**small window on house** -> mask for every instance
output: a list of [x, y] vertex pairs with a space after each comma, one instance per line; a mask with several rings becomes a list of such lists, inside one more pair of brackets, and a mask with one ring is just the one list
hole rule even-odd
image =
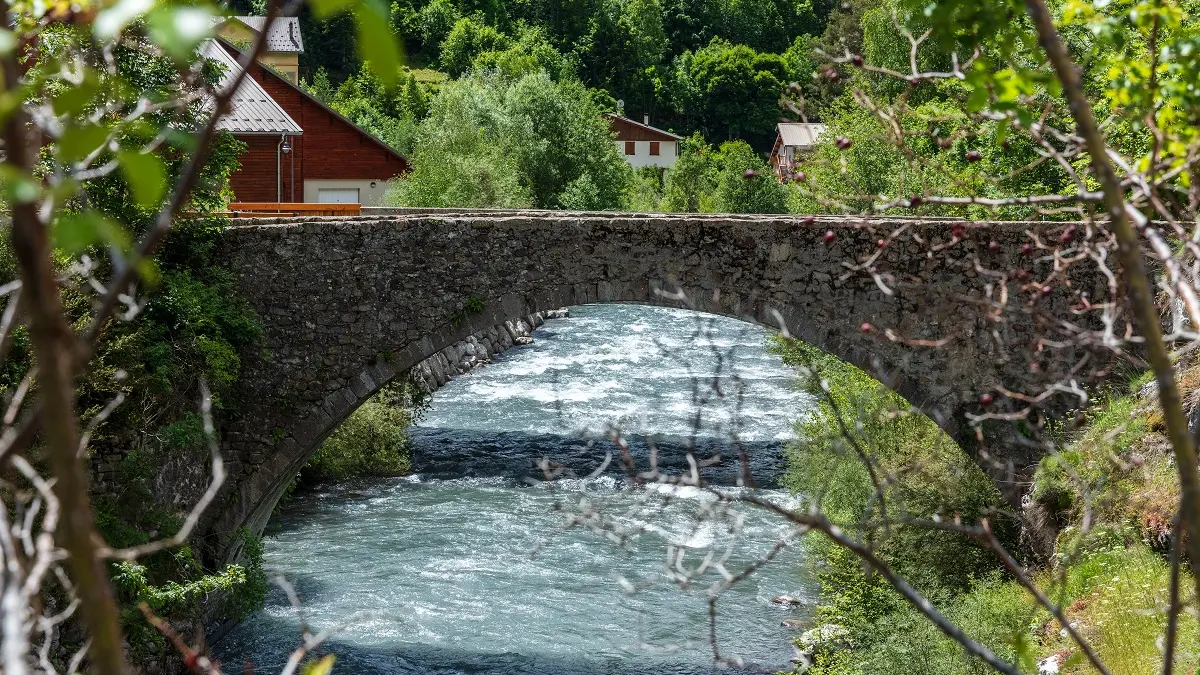
[[652, 156], [660, 156], [660, 142], [651, 141], [649, 145], [649, 154]]
[[626, 156], [631, 156], [636, 154], [636, 146], [635, 142], [629, 141], [624, 142], [624, 151]]

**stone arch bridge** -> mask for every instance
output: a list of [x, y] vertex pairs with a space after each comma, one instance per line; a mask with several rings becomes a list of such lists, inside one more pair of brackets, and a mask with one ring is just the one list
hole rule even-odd
[[[244, 411], [222, 425], [229, 478], [202, 526], [214, 556], [230, 556], [240, 526], [260, 533], [284, 489], [326, 436], [359, 405], [394, 377], [469, 335], [539, 311], [582, 303], [617, 302], [683, 306], [779, 328], [871, 372], [935, 420], [964, 446], [1015, 502], [1038, 456], [1017, 442], [988, 453], [965, 428], [964, 413], [979, 407], [979, 393], [1000, 386], [1029, 391], [1029, 357], [1008, 352], [1028, 348], [1045, 329], [1036, 312], [1015, 310], [996, 323], [975, 302], [995, 280], [979, 268], [1040, 270], [1020, 248], [1040, 229], [1052, 240], [1063, 223], [972, 223], [956, 226], [946, 219], [874, 219], [540, 212], [446, 212], [375, 217], [258, 219], [230, 228], [222, 238], [220, 261], [239, 277], [241, 289], [265, 325], [265, 350], [243, 357]], [[1039, 299], [1039, 308], [1065, 310], [1072, 292], [1088, 291], [1093, 299], [1106, 295], [1095, 273], [1076, 272], [1071, 288]], [[1040, 373], [1048, 378], [1077, 363], [1077, 350], [1044, 353]], [[932, 256], [928, 250], [965, 228], [964, 240]], [[879, 328], [863, 331], [866, 324], [894, 329], [905, 340], [892, 340]], [[875, 275], [853, 267], [870, 259]]]

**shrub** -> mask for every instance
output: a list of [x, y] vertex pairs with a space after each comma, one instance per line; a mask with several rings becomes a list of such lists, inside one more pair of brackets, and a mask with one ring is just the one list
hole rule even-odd
[[344, 480], [356, 476], [389, 476], [402, 475], [409, 470], [409, 442], [407, 429], [412, 420], [412, 413], [402, 403], [404, 397], [402, 388], [390, 386], [368, 400], [346, 419], [321, 446], [302, 471], [301, 478], [307, 482]]

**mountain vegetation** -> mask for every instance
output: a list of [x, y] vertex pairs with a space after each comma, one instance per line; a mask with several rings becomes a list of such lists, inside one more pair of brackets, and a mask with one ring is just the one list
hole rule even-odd
[[[816, 674], [1033, 672], [1049, 650], [1062, 668], [1085, 673], [1102, 659], [1117, 673], [1170, 671], [1176, 642], [1193, 645], [1200, 628], [1180, 606], [1179, 577], [1200, 577], [1200, 488], [1188, 416], [1196, 416], [1200, 371], [1190, 350], [1195, 313], [1195, 243], [1200, 33], [1193, 2], [1059, 2], [934, 2], [852, 0], [839, 6], [780, 0], [398, 0], [386, 11], [376, 3], [318, 3], [305, 13], [305, 87], [412, 158], [415, 170], [392, 185], [391, 200], [411, 205], [928, 215], [1086, 220], [1086, 252], [1072, 248], [1085, 234], [1064, 228], [1057, 243], [1036, 242], [1055, 267], [1080, 259], [1113, 260], [1114, 306], [1133, 314], [1100, 341], [1150, 373], [1081, 403], [1073, 422], [1013, 413], [1024, 439], [1049, 439], [1026, 497], [1054, 538], [1051, 557], [1027, 568], [990, 553], [1021, 549], [1029, 523], [1004, 508], [999, 492], [936, 426], [862, 372], [785, 339], [776, 345], [786, 362], [822, 374], [804, 385], [823, 401], [800, 428], [806, 443], [792, 450], [788, 482], [799, 493], [821, 497], [822, 515], [784, 514], [827, 538], [811, 550], [824, 598], [817, 619], [828, 638], [806, 645]], [[34, 657], [33, 635], [57, 641], [52, 613], [77, 606], [82, 621], [54, 655], [87, 648], [94, 672], [127, 673], [127, 659], [166, 654], [169, 630], [151, 630], [146, 615], [200, 622], [212, 593], [232, 598], [215, 615], [236, 620], [263, 600], [262, 545], [241, 531], [242, 563], [216, 566], [188, 543], [184, 511], [204, 493], [203, 479], [172, 494], [157, 488], [180, 467], [219, 467], [212, 415], [237, 415], [242, 359], [261, 349], [261, 326], [214, 257], [240, 144], [207, 120], [199, 93], [215, 74], [192, 61], [210, 17], [194, 4], [146, 3], [88, 14], [79, 5], [23, 4], [0, 37], [5, 155], [0, 192], [10, 219], [0, 246], [5, 311], [0, 337], [5, 514], [5, 671], [23, 672]], [[404, 470], [406, 411], [376, 400], [328, 442], [310, 471], [318, 478]], [[624, 112], [688, 136], [671, 172], [633, 171], [618, 154], [601, 115], [621, 99]], [[829, 132], [784, 184], [777, 182], [762, 158], [781, 115], [821, 120]], [[1059, 281], [1021, 286], [1027, 270], [985, 270], [1027, 298], [1031, 315]], [[1153, 292], [1179, 313], [1167, 338]], [[1077, 292], [1064, 323], [1098, 309]], [[891, 523], [881, 512], [883, 500], [921, 518]], [[866, 466], [846, 461], [848, 447], [870, 449]], [[990, 536], [991, 552], [954, 534]], [[1178, 654], [1180, 667], [1196, 670], [1195, 649]], [[388, 36], [402, 44], [409, 60], [402, 70]], [[872, 466], [905, 479], [878, 484]], [[190, 668], [207, 669], [199, 655], [181, 650]], [[1145, 274], [1144, 247], [1163, 276]], [[856, 423], [841, 429], [842, 410], [854, 410]], [[104, 478], [89, 492], [89, 471]]]

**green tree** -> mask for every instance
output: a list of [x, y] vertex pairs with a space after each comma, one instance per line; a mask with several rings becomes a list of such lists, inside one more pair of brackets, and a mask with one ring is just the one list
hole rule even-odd
[[744, 139], [759, 147], [765, 147], [773, 139], [775, 125], [780, 116], [779, 102], [784, 90], [787, 68], [782, 56], [771, 54], [761, 54], [744, 45], [736, 45], [715, 37], [710, 44], [695, 53], [684, 53], [675, 62], [674, 100], [678, 111], [691, 127], [698, 128], [708, 139]]
[[442, 43], [440, 51], [440, 63], [442, 68], [452, 76], [457, 77], [467, 72], [476, 58], [481, 54], [506, 50], [511, 44], [511, 39], [494, 28], [469, 17], [465, 17], [458, 20]]
[[606, 89], [613, 95], [624, 100], [635, 115], [642, 112], [654, 112], [659, 80], [667, 49], [667, 39], [663, 22], [663, 9], [660, 0], [606, 0], [592, 17], [588, 36], [581, 41], [577, 49], [584, 68], [583, 76], [590, 84]]
[[516, 40], [507, 48], [501, 51], [489, 51], [479, 54], [472, 63], [472, 70], [479, 72], [496, 71], [515, 81], [525, 75], [544, 71], [554, 79], [571, 78], [576, 77], [574, 62], [563, 54], [553, 45], [544, 29], [522, 23], [517, 26]]
[[527, 207], [533, 205], [529, 189], [522, 182], [516, 160], [506, 149], [511, 140], [503, 134], [508, 126], [503, 107], [502, 88], [489, 85], [476, 78], [465, 78], [442, 88], [432, 104], [429, 116], [420, 126], [411, 159], [413, 170], [390, 186], [386, 201], [395, 205], [437, 207]]
[[413, 157], [414, 171], [396, 183], [391, 200], [398, 204], [433, 206], [533, 206], [544, 208], [618, 209], [632, 177], [632, 170], [618, 153], [605, 120], [585, 88], [576, 80], [556, 81], [543, 71], [512, 80], [498, 73], [469, 75], [444, 88], [434, 101], [429, 117], [422, 123]]
[[[514, 154], [531, 190], [534, 204], [543, 208], [569, 207], [596, 210], [615, 209], [620, 206], [625, 191], [632, 179], [632, 170], [613, 144], [609, 124], [578, 81], [553, 82], [544, 72], [524, 77], [510, 88], [505, 97], [505, 109], [509, 116], [514, 142]], [[590, 190], [585, 201], [576, 189], [570, 204], [563, 203], [563, 196], [569, 187], [581, 181]]]
[[324, 18], [318, 18], [305, 4], [299, 15], [305, 51], [300, 54], [300, 66], [303, 75], [311, 77], [321, 68], [325, 69], [329, 77], [335, 82], [340, 82], [358, 70], [363, 65], [356, 49], [358, 42], [353, 17], [345, 14], [339, 14]]
[[434, 0], [420, 10], [416, 19], [416, 24], [423, 49], [436, 61], [442, 44], [462, 16], [455, 4], [449, 0]]
[[712, 149], [700, 134], [696, 133], [681, 143], [678, 157], [674, 166], [667, 172], [664, 182], [662, 207], [665, 212], [703, 212], [713, 210], [712, 195], [716, 185], [716, 163]]
[[787, 190], [778, 181], [764, 160], [744, 140], [723, 143], [719, 152], [720, 171], [717, 180], [715, 206], [718, 211], [730, 213], [787, 213]]

